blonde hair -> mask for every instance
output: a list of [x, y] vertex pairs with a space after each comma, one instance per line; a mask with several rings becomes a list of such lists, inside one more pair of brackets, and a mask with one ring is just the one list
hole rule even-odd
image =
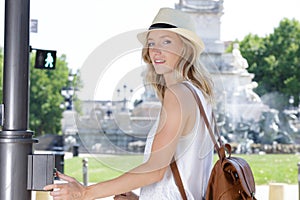
[[[209, 102], [213, 102], [213, 84], [210, 75], [204, 66], [200, 63], [200, 55], [197, 54], [196, 48], [193, 43], [189, 40], [179, 35], [179, 36], [183, 42], [183, 49], [180, 61], [179, 60], [178, 66], [176, 70], [181, 79], [192, 82], [196, 87], [200, 89], [205, 97]], [[152, 64], [148, 51], [147, 45], [145, 45], [142, 51], [142, 57], [147, 66], [146, 79], [145, 77], [147, 83], [152, 85], [161, 101], [163, 100], [166, 87], [165, 81], [163, 76], [156, 73]]]

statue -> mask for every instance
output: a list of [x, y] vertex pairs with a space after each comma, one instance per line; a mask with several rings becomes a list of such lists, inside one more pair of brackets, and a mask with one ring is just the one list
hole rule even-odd
[[270, 111], [264, 112], [260, 121], [263, 135], [261, 138], [261, 142], [264, 144], [271, 144], [275, 142], [277, 144], [293, 144], [294, 142], [290, 134], [284, 129], [286, 129], [282, 124], [279, 118], [279, 111], [274, 109], [270, 109]]
[[267, 144], [272, 144], [276, 136], [279, 131], [279, 122], [278, 111], [274, 109], [270, 109], [269, 111], [263, 112], [260, 121], [261, 127], [261, 131], [263, 134], [262, 139], [262, 143]]
[[246, 59], [242, 56], [240, 51], [239, 49], [239, 45], [238, 43], [234, 43], [233, 46], [232, 54], [233, 56], [233, 62], [232, 64], [236, 70], [242, 72], [246, 72], [246, 68], [248, 68], [248, 63]]
[[253, 102], [257, 103], [261, 103], [262, 102], [259, 96], [260, 95], [258, 95], [252, 90], [254, 89], [258, 86], [257, 82], [251, 82], [251, 83], [245, 86], [245, 94], [247, 101], [248, 102], [255, 103]]
[[300, 133], [300, 131], [294, 124], [294, 123], [297, 119], [297, 118], [296, 114], [288, 110], [285, 110], [281, 113], [280, 118], [280, 124], [282, 131], [286, 132], [292, 136], [294, 137]]

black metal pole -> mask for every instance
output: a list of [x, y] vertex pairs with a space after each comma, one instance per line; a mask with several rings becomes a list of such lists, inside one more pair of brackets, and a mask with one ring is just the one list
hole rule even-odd
[[29, 74], [29, 28], [30, 4], [29, 0], [5, 0], [5, 24], [4, 47], [3, 101], [4, 107], [4, 121], [2, 130], [0, 133], [0, 188], [0, 200], [31, 200], [31, 191], [27, 191], [27, 171], [28, 155], [32, 153], [32, 143], [36, 141], [32, 137], [33, 133], [28, 130]]

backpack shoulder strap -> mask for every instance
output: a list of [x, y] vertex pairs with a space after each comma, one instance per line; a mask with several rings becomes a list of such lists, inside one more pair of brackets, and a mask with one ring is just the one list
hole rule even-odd
[[180, 174], [175, 160], [173, 157], [173, 160], [171, 164], [170, 165], [173, 175], [173, 176], [175, 180], [175, 182], [178, 188], [180, 193], [183, 200], [187, 200], [187, 198], [184, 188], [181, 177], [180, 178]]
[[203, 118], [210, 135], [211, 138], [214, 144], [214, 146], [217, 152], [219, 152], [220, 147], [223, 145], [221, 139], [216, 123], [216, 120], [213, 113], [212, 114], [212, 118], [215, 125], [214, 129], [216, 134], [218, 138], [218, 140], [216, 140], [215, 135], [211, 127], [209, 122], [205, 111], [201, 101], [198, 95], [193, 87], [188, 83], [187, 82], [183, 82], [183, 83], [192, 93], [198, 105], [201, 115]]
[[[203, 118], [212, 140], [214, 144], [214, 146], [220, 157], [220, 148], [222, 145], [222, 143], [221, 138], [217, 129], [216, 122], [214, 115], [212, 113], [212, 117], [215, 125], [215, 133], [216, 131], [218, 138], [218, 142], [216, 139], [209, 122], [202, 104], [200, 99], [194, 88], [189, 84], [185, 82], [182, 83], [192, 92], [192, 93], [197, 103], [201, 114]], [[173, 158], [172, 162], [170, 165], [175, 181], [176, 184], [179, 190], [183, 200], [187, 200], [187, 198], [179, 171], [174, 157]]]

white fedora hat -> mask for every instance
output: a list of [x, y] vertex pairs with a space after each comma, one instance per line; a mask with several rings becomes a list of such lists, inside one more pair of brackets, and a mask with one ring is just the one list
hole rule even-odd
[[195, 22], [191, 16], [181, 11], [170, 8], [161, 8], [158, 13], [155, 17], [152, 23], [152, 24], [147, 31], [138, 34], [137, 36], [139, 41], [144, 45], [146, 44], [147, 38], [149, 32], [155, 30], [165, 30], [173, 32], [178, 34], [184, 37], [192, 42], [195, 46], [197, 50], [197, 53], [200, 54], [204, 49], [204, 44], [200, 37], [196, 34], [196, 29]]

